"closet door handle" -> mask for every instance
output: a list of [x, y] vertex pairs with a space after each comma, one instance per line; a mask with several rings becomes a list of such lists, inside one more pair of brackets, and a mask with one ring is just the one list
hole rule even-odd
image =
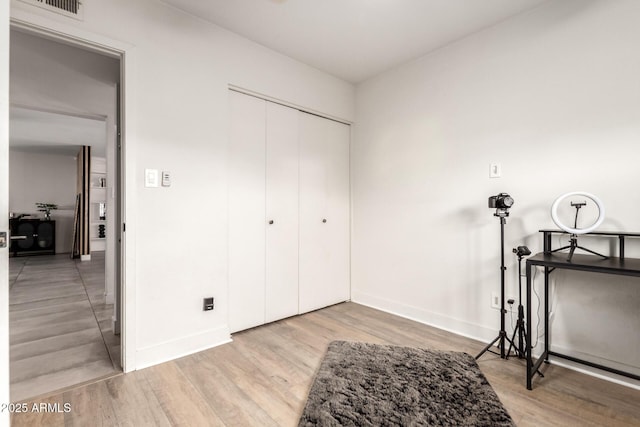
[[269, 220], [269, 222], [267, 222], [271, 225], [274, 224], [274, 220]]

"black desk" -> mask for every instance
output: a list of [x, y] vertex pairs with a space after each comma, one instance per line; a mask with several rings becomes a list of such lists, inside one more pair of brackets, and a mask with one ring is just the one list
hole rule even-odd
[[[549, 362], [549, 356], [555, 356], [631, 378], [640, 380], [640, 376], [551, 351], [549, 339], [549, 275], [555, 268], [610, 274], [640, 277], [640, 259], [630, 258], [624, 258], [624, 236], [640, 237], [640, 233], [589, 233], [594, 235], [609, 236], [618, 236], [620, 243], [620, 251], [621, 257], [610, 257], [606, 259], [592, 255], [574, 254], [571, 262], [567, 261], [567, 253], [557, 252], [553, 253], [550, 246], [552, 233], [563, 233], [562, 231], [550, 230], [541, 230], [544, 234], [544, 244], [545, 252], [539, 253], [527, 259], [526, 264], [527, 287], [526, 294], [526, 307], [527, 341], [526, 351], [527, 369], [527, 389], [532, 390], [532, 379], [543, 362]], [[532, 296], [532, 278], [531, 273], [534, 266], [544, 266], [544, 352], [534, 364], [532, 352], [531, 304]]]

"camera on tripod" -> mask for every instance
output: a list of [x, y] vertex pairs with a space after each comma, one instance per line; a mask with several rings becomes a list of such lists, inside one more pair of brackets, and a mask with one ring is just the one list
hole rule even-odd
[[499, 217], [503, 220], [509, 216], [509, 208], [514, 204], [514, 200], [509, 194], [505, 193], [500, 193], [494, 196], [490, 196], [488, 199], [488, 207], [496, 209], [494, 216]]
[[497, 195], [488, 197], [488, 207], [498, 209], [507, 209], [511, 207], [514, 203], [514, 199], [510, 195], [506, 193], [500, 193]]

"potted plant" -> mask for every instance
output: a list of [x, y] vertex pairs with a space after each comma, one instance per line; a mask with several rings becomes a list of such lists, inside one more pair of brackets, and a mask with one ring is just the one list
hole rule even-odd
[[51, 210], [57, 210], [58, 208], [57, 204], [49, 203], [45, 203], [39, 202], [35, 204], [37, 205], [38, 211], [43, 212], [44, 212], [44, 218], [47, 222], [51, 220]]

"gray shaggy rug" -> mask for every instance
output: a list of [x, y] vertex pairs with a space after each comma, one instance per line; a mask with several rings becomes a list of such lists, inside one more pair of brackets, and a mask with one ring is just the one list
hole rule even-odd
[[479, 368], [474, 358], [466, 353], [437, 351], [405, 347], [338, 341], [333, 341], [329, 346], [310, 391], [299, 426], [515, 426], [513, 421]]

